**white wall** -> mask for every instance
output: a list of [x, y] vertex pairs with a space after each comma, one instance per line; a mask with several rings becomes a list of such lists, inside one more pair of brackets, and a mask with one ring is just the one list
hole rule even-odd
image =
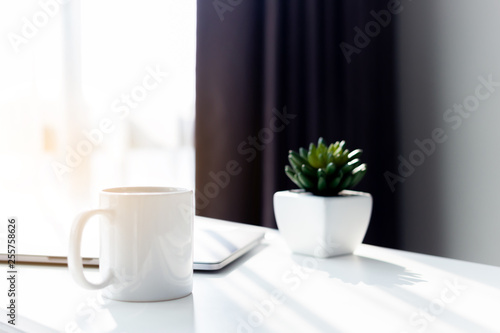
[[[405, 182], [396, 185], [396, 191], [400, 191], [403, 199], [402, 221], [403, 225], [402, 235], [405, 249], [495, 265], [500, 265], [500, 86], [472, 112], [466, 112], [459, 126], [457, 118], [445, 120], [443, 116], [455, 104], [462, 104], [468, 96], [472, 96], [480, 82], [477, 77], [492, 75], [493, 81], [500, 83], [500, 1], [488, 0], [420, 0], [411, 2], [402, 0], [404, 8], [399, 17], [398, 55], [400, 99], [400, 137], [403, 157], [407, 159], [418, 148], [414, 142], [432, 137], [431, 133], [436, 128], [442, 128], [447, 136], [447, 141], [436, 145], [435, 151], [407, 177]], [[483, 94], [488, 91], [481, 87], [478, 93]], [[469, 102], [475, 101], [470, 97]]]

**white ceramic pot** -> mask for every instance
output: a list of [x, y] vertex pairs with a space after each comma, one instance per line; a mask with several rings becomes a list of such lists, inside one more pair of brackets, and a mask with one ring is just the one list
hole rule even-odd
[[330, 197], [315, 196], [311, 193], [300, 190], [279, 191], [274, 194], [274, 210], [278, 228], [291, 250], [295, 253], [308, 255], [323, 258], [352, 253], [363, 240], [370, 220], [372, 208], [372, 196], [368, 193], [344, 190], [338, 196]]

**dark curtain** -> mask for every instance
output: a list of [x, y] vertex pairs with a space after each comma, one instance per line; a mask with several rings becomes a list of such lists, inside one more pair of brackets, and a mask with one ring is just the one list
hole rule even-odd
[[327, 141], [346, 140], [346, 146], [351, 149], [360, 148], [364, 150], [363, 160], [368, 166], [368, 173], [356, 189], [372, 193], [374, 200], [374, 209], [365, 242], [390, 247], [398, 247], [397, 198], [384, 179], [384, 172], [396, 170], [396, 135], [394, 34], [396, 14], [387, 10], [388, 2], [379, 0], [368, 1], [354, 0], [337, 1], [329, 0], [198, 0], [197, 52], [196, 151], [196, 208], [199, 215], [271, 227], [275, 227], [272, 198], [274, 191], [295, 188], [283, 172], [289, 150], [307, 146], [321, 136]]

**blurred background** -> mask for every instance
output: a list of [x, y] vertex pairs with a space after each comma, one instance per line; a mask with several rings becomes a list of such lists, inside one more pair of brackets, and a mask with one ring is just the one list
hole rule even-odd
[[[496, 174], [500, 161], [497, 153], [500, 100], [500, 45], [497, 41], [499, 2], [491, 0], [347, 1], [236, 1], [154, 0], [66, 1], [28, 1], [0, 3], [0, 219], [15, 214], [32, 234], [44, 229], [53, 230], [53, 242], [66, 243], [68, 228], [76, 212], [96, 206], [98, 190], [110, 186], [163, 184], [197, 189], [197, 210], [202, 215], [273, 227], [272, 193], [294, 187], [282, 173], [288, 149], [298, 149], [321, 136], [330, 141], [345, 139], [351, 148], [363, 147], [370, 170], [360, 188], [374, 195], [375, 208], [366, 243], [496, 265], [500, 265], [498, 234], [500, 230], [500, 177]], [[389, 185], [387, 171], [399, 176], [400, 163], [423, 150], [416, 144], [432, 138], [434, 129], [442, 129], [446, 138], [404, 177]], [[268, 126], [277, 112], [297, 115], [284, 130], [265, 138], [258, 135]], [[228, 161], [236, 161], [242, 172], [214, 190], [206, 184], [216, 183], [214, 175], [226, 169]], [[458, 109], [476, 96], [479, 85], [481, 93], [490, 93], [469, 111]], [[370, 22], [378, 22], [379, 30], [368, 30], [369, 43], [360, 36]], [[383, 9], [390, 13], [391, 22], [376, 21]], [[348, 58], [344, 42], [353, 47]]]
[[463, 104], [467, 97], [475, 94], [476, 87], [480, 84], [479, 76], [486, 78], [491, 75], [494, 82], [500, 82], [500, 45], [493, 37], [500, 27], [496, 14], [500, 11], [500, 3], [493, 1], [440, 0], [434, 1], [425, 0], [416, 2], [408, 2], [399, 19], [398, 54], [399, 109], [400, 119], [399, 131], [401, 155], [407, 158], [416, 147], [413, 140], [430, 138], [434, 128], [444, 128], [449, 140], [437, 146], [436, 151], [402, 184], [396, 185], [401, 194], [402, 245], [405, 249], [491, 264], [500, 265], [500, 245], [496, 236], [500, 234], [500, 196], [498, 192], [500, 178], [497, 172], [500, 167], [500, 157], [498, 153], [500, 114], [500, 92], [499, 87], [472, 112], [466, 112], [460, 125], [456, 122], [447, 122], [444, 118], [446, 112], [456, 104]]
[[[0, 4], [0, 179], [0, 208], [2, 220], [11, 215], [18, 216], [20, 223], [20, 244], [31, 235], [44, 235], [39, 242], [58, 244], [66, 249], [69, 227], [77, 212], [98, 206], [98, 190], [114, 186], [163, 184], [190, 188], [194, 188], [194, 156], [193, 137], [195, 92], [196, 0], [178, 1], [171, 0], [119, 1], [27, 1]], [[47, 234], [55, 236], [45, 240]]]

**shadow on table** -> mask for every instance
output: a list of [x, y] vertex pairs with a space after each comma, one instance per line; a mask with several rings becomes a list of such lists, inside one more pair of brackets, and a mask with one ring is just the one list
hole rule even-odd
[[389, 288], [397, 286], [408, 285], [426, 281], [420, 275], [409, 270], [402, 266], [387, 262], [353, 254], [323, 259], [293, 254], [291, 259], [300, 266], [311, 268], [312, 267], [319, 271], [327, 272], [331, 278], [338, 279], [345, 283], [356, 285], [362, 283], [372, 286], [379, 286]]
[[[423, 331], [436, 320], [443, 322], [461, 332], [492, 332], [489, 328], [478, 322], [465, 317], [453, 310], [453, 304], [444, 303], [441, 298], [443, 294], [442, 290], [454, 287], [443, 283], [443, 289], [433, 297], [427, 298], [414, 292], [411, 288], [403, 287], [427, 281], [420, 274], [413, 272], [402, 266], [392, 263], [358, 255], [351, 254], [327, 259], [321, 259], [292, 254], [292, 261], [303, 267], [311, 267], [312, 262], [316, 262], [315, 270], [328, 273], [329, 278], [336, 279], [348, 284], [357, 285], [362, 283], [369, 286], [381, 287], [390, 295], [415, 306], [414, 310], [409, 316], [408, 322], [402, 328], [412, 331]], [[438, 312], [432, 312], [437, 306], [442, 306]], [[427, 317], [421, 314], [427, 310]]]
[[[438, 315], [426, 313], [428, 317], [419, 317], [423, 311], [429, 311], [431, 307], [436, 306], [435, 300], [442, 295], [441, 291], [428, 297], [420, 294], [413, 289], [405, 287], [429, 281], [420, 274], [412, 271], [400, 265], [359, 255], [348, 255], [325, 259], [316, 258], [307, 256], [292, 254], [291, 258], [293, 262], [288, 271], [294, 273], [296, 278], [302, 273], [306, 279], [313, 271], [320, 274], [311, 283], [323, 278], [340, 281], [346, 284], [357, 286], [362, 284], [384, 292], [369, 297], [383, 297], [387, 295], [389, 300], [396, 300], [409, 304], [411, 309], [408, 313], [408, 320], [402, 319], [400, 332], [424, 331], [425, 327], [435, 325], [434, 321], [444, 323], [458, 332], [492, 332], [482, 323], [469, 319], [454, 311], [452, 304], [446, 304]], [[289, 311], [300, 317], [315, 331], [336, 333], [343, 332], [342, 328], [334, 326], [336, 321], [332, 322], [328, 316], [318, 313], [294, 297], [293, 289], [289, 289], [289, 293], [283, 303]], [[241, 271], [258, 286], [270, 294], [278, 288], [283, 288], [282, 284], [277, 285], [266, 278], [265, 274], [241, 266]], [[388, 312], [398, 310], [398, 303], [390, 303], [386, 305]], [[326, 298], [322, 300], [325, 306], [332, 302], [338, 302], [334, 299]], [[357, 288], [348, 288], [346, 292], [352, 291]], [[380, 327], [373, 331], [382, 331]], [[312, 298], [321, 299], [311, 294]], [[370, 295], [369, 291], [366, 295]]]

